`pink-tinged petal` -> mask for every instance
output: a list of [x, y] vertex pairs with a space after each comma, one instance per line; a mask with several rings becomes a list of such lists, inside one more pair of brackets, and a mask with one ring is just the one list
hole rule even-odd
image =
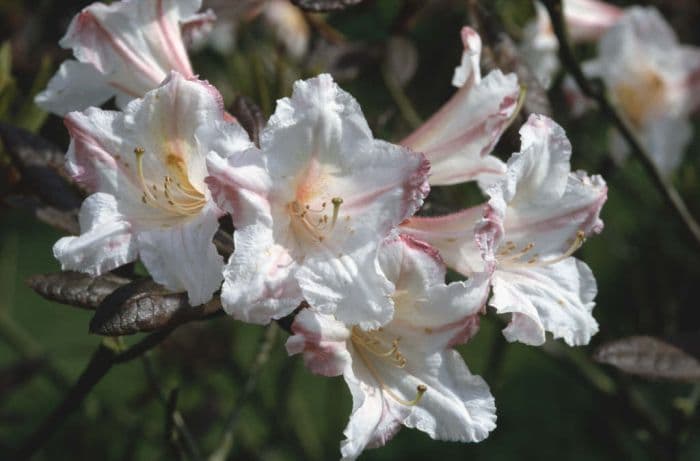
[[[405, 420], [404, 425], [423, 431], [433, 439], [449, 441], [476, 442], [483, 441], [496, 426], [495, 400], [491, 394], [488, 386], [482, 378], [471, 374], [459, 353], [453, 350], [447, 350], [440, 353], [435, 353], [424, 360], [423, 371], [416, 374], [427, 388], [420, 401]], [[411, 366], [411, 358], [407, 357], [409, 363], [407, 367]]]
[[367, 245], [349, 254], [333, 254], [332, 250], [307, 258], [297, 272], [296, 277], [304, 297], [311, 306], [325, 313], [334, 313], [337, 319], [348, 324], [357, 325], [364, 329], [373, 329], [387, 323], [392, 317], [395, 308], [391, 298], [394, 287], [381, 270], [377, 258], [377, 248], [373, 245]]
[[431, 185], [447, 185], [474, 180], [489, 183], [502, 176], [505, 171], [505, 165], [497, 158], [489, 155], [516, 113], [520, 94], [520, 87], [514, 74], [504, 75], [498, 70], [487, 75], [479, 84], [472, 86], [464, 86], [432, 117], [401, 143], [416, 151], [423, 152], [431, 164], [430, 181]]
[[173, 71], [162, 86], [150, 92], [142, 99], [133, 101], [124, 109], [125, 123], [131, 126], [134, 132], [141, 130], [136, 140], [145, 151], [143, 162], [144, 171], [164, 172], [164, 167], [174, 166], [185, 169], [190, 182], [198, 189], [204, 189], [204, 179], [207, 175], [206, 160], [209, 140], [197, 136], [198, 130], [210, 123], [215, 124], [208, 135], [214, 139], [219, 136], [225, 125], [222, 121], [224, 117], [223, 100], [218, 90], [207, 82], [199, 80], [187, 78]]
[[303, 309], [296, 316], [292, 325], [292, 334], [285, 344], [289, 355], [302, 353], [305, 365], [311, 372], [325, 376], [340, 376], [352, 362], [346, 344], [351, 334], [350, 330], [342, 323], [327, 315], [316, 312], [311, 309]]
[[573, 41], [578, 42], [594, 41], [601, 37], [604, 33], [620, 19], [623, 14], [623, 10], [616, 6], [597, 0], [566, 0], [564, 3], [564, 15], [570, 37]]
[[94, 276], [102, 274], [137, 259], [137, 247], [133, 238], [131, 224], [117, 211], [117, 202], [113, 196], [101, 193], [97, 193], [88, 197], [82, 205], [79, 216], [81, 231], [81, 235], [77, 237], [63, 237], [54, 246], [53, 251], [54, 255], [59, 261], [63, 270], [73, 270], [87, 273]]
[[239, 228], [262, 220], [271, 225], [270, 207], [267, 196], [271, 187], [271, 182], [265, 167], [263, 158], [259, 149], [254, 146], [240, 125], [232, 123], [221, 122], [218, 127], [213, 124], [204, 125], [197, 133], [197, 137], [208, 140], [202, 143], [208, 152], [207, 161], [208, 176], [206, 182], [214, 200], [222, 209], [232, 214], [234, 225]]
[[67, 60], [62, 63], [59, 69], [49, 82], [47, 88], [36, 96], [35, 103], [44, 110], [62, 116], [75, 109], [93, 106], [98, 106], [107, 101], [113, 93], [101, 74], [91, 65], [72, 60]]
[[439, 253], [438, 249], [405, 233], [389, 236], [379, 250], [379, 262], [381, 269], [388, 279], [394, 283], [396, 292], [405, 293], [413, 297], [419, 297], [424, 296], [427, 290], [434, 285], [444, 284], [446, 272], [445, 265]]
[[593, 274], [586, 264], [573, 258], [566, 258], [558, 263], [534, 268], [498, 270], [493, 275], [493, 296], [489, 303], [499, 313], [512, 313], [512, 320], [503, 333], [508, 341], [518, 341], [533, 345], [542, 345], [545, 341], [545, 331], [551, 332], [555, 338], [562, 338], [570, 345], [583, 345], [588, 343], [592, 335], [598, 331], [598, 325], [592, 315], [597, 288]]
[[401, 233], [409, 235], [418, 240], [426, 242], [438, 249], [441, 256], [447, 266], [467, 276], [475, 272], [480, 272], [484, 270], [484, 266], [479, 247], [477, 247], [475, 239], [475, 227], [480, 221], [483, 214], [484, 206], [480, 205], [455, 213], [443, 216], [429, 217], [414, 216], [402, 223], [399, 229]]
[[482, 42], [480, 37], [476, 31], [470, 27], [466, 26], [461, 29], [461, 38], [464, 49], [461, 60], [460, 66], [456, 67], [453, 75], [452, 84], [456, 87], [470, 86], [479, 83], [481, 79], [480, 59], [482, 48]]
[[217, 18], [214, 12], [210, 9], [203, 12], [195, 14], [181, 21], [181, 30], [183, 41], [188, 48], [196, 48], [207, 39], [213, 30]]
[[[273, 185], [270, 198], [283, 213], [289, 203], [296, 200], [301, 206], [309, 205], [313, 209], [322, 209], [325, 202], [329, 220], [332, 200], [336, 198], [342, 200], [336, 225], [323, 236], [326, 244], [350, 250], [362, 245], [370, 235], [378, 242], [395, 226], [416, 211], [429, 191], [427, 176], [429, 165], [423, 156], [398, 146], [374, 139], [359, 106], [352, 96], [340, 89], [329, 75], [323, 74], [316, 78], [296, 82], [292, 97], [278, 101], [278, 107], [261, 136], [261, 144]], [[279, 221], [284, 229], [275, 229], [278, 234], [286, 232], [287, 218]]]
[[479, 316], [484, 310], [489, 292], [490, 274], [483, 273], [475, 275], [468, 280], [446, 284], [442, 282], [431, 287], [420, 299], [396, 299], [396, 313], [389, 327], [392, 334], [402, 338], [402, 342], [406, 347], [419, 350], [426, 354], [440, 351], [467, 342], [479, 329]]
[[144, 0], [140, 1], [119, 1], [109, 5], [94, 3], [75, 16], [60, 44], [65, 48], [72, 48], [76, 58], [81, 62], [93, 65], [115, 90], [137, 97], [158, 86], [172, 69], [188, 77], [193, 76], [180, 31], [180, 21], [193, 15], [199, 7], [200, 2], [183, 0]]
[[294, 276], [298, 266], [283, 247], [274, 243], [270, 228], [259, 223], [238, 229], [234, 233], [234, 242], [235, 250], [224, 271], [224, 283], [221, 296], [223, 306], [227, 313], [240, 320], [253, 323], [264, 324], [289, 314], [302, 302], [302, 296]]
[[137, 234], [137, 238], [140, 256], [145, 266], [155, 281], [173, 291], [186, 291], [191, 305], [196, 306], [208, 302], [221, 285], [222, 279], [223, 259], [218, 253], [212, 241], [214, 235], [218, 229], [218, 219], [222, 212], [212, 203], [196, 218], [180, 226], [141, 232]]
[[341, 442], [342, 461], [356, 460], [365, 448], [375, 448], [385, 445], [400, 430], [402, 422], [410, 412], [412, 407], [400, 404], [387, 394], [373, 372], [360, 360], [355, 360], [343, 375], [352, 394], [353, 400], [353, 407], [349, 422], [344, 431], [346, 439]]
[[[376, 250], [393, 228], [417, 210], [428, 192], [427, 173], [429, 166], [424, 157], [405, 148], [374, 139], [356, 101], [334, 83], [330, 76], [325, 74], [312, 79], [296, 82], [292, 97], [280, 100], [276, 110], [261, 135], [261, 159], [268, 176], [261, 180], [228, 176], [215, 159], [210, 164], [212, 175], [210, 186], [219, 178], [219, 186], [211, 188], [215, 196], [226, 195], [230, 203], [222, 204], [233, 211], [237, 225], [251, 223], [265, 227], [271, 236], [267, 246], [274, 246], [300, 268], [295, 276], [308, 303], [327, 314], [338, 309], [338, 320], [378, 326], [391, 318], [391, 285], [378, 268]], [[226, 193], [216, 189], [227, 183], [234, 184], [232, 193]]]
[[89, 108], [83, 112], [71, 112], [65, 117], [64, 122], [71, 137], [71, 141], [66, 158], [66, 168], [73, 178], [79, 183], [91, 191], [100, 191], [114, 194], [118, 191], [123, 191], [122, 195], [140, 195], [136, 189], [129, 186], [127, 167], [123, 163], [124, 159], [120, 156], [124, 149], [124, 134], [126, 130], [121, 112], [105, 111], [95, 108]]
[[[476, 241], [491, 249], [491, 254], [487, 251], [487, 259], [499, 259], [501, 265], [516, 264], [534, 264], [536, 260], [548, 255], [556, 255], [575, 250], [586, 235], [601, 232], [603, 224], [598, 215], [607, 197], [607, 186], [600, 176], [589, 177], [583, 172], [570, 173], [569, 158], [571, 154], [571, 146], [563, 130], [551, 120], [541, 116], [531, 116], [527, 124], [521, 129], [522, 143], [521, 153], [513, 154], [508, 163], [508, 173], [504, 179], [487, 190], [491, 198], [484, 212], [484, 221], [476, 227]], [[506, 249], [502, 244], [513, 248]]]

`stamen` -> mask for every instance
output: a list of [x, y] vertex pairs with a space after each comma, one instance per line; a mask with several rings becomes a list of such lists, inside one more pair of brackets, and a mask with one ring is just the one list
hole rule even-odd
[[585, 240], [585, 233], [583, 230], [579, 230], [570, 246], [564, 253], [559, 256], [549, 260], [540, 260], [537, 253], [524, 262], [520, 259], [525, 256], [526, 256], [528, 252], [534, 248], [534, 243], [527, 244], [521, 251], [514, 255], [511, 256], [500, 262], [509, 267], [530, 267], [535, 266], [539, 267], [551, 265], [561, 261], [572, 255], [582, 246]]
[[343, 202], [343, 199], [340, 197], [334, 197], [331, 201], [333, 205], [333, 211], [331, 223], [331, 229], [333, 229], [338, 218], [339, 209]]
[[[363, 348], [372, 351], [369, 347], [369, 342], [374, 342], [379, 343], [379, 341], [372, 337], [367, 333], [353, 328], [351, 339], [360, 358], [363, 363], [378, 383], [383, 391], [398, 403], [408, 406], [414, 406], [418, 404], [427, 390], [427, 386], [423, 384], [419, 384], [416, 388], [417, 393], [415, 398], [411, 400], [405, 400], [399, 396], [387, 386], [380, 376], [377, 370], [363, 350]], [[406, 360], [398, 351], [398, 338], [391, 343], [396, 347], [395, 356], [397, 353], [400, 357], [400, 365], [395, 365], [402, 369], [406, 364]]]

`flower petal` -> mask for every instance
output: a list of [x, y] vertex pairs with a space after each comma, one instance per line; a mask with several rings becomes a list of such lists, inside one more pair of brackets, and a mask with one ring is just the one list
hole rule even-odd
[[311, 309], [302, 309], [296, 316], [292, 325], [292, 334], [287, 341], [286, 346], [289, 355], [302, 353], [306, 367], [314, 373], [326, 376], [340, 376], [349, 365], [351, 360], [346, 343], [350, 336], [351, 332], [344, 324], [327, 315], [316, 312]]
[[180, 32], [180, 21], [193, 15], [200, 6], [201, 1], [183, 0], [146, 0], [142, 1], [121, 1], [110, 4], [94, 3], [75, 16], [60, 44], [65, 48], [72, 48], [76, 58], [81, 62], [93, 65], [114, 88], [138, 98], [162, 82], [171, 70], [176, 70], [189, 78], [193, 75]]
[[[422, 155], [373, 138], [363, 114], [355, 99], [337, 86], [329, 75], [323, 74], [315, 78], [296, 82], [292, 97], [280, 100], [276, 110], [261, 136], [261, 146], [272, 181], [271, 199], [282, 209], [293, 200], [320, 207], [322, 201], [330, 205], [333, 198], [343, 199], [340, 211], [341, 223], [327, 237], [326, 244], [339, 246], [349, 251], [362, 245], [370, 235], [378, 242], [395, 226], [416, 211], [429, 191], [427, 176], [429, 165]], [[278, 233], [286, 232], [287, 222], [283, 221]]]
[[597, 292], [595, 280], [591, 271], [586, 264], [574, 258], [567, 258], [557, 263], [541, 267], [523, 269], [497, 270], [493, 276], [493, 296], [489, 303], [499, 313], [512, 313], [511, 323], [503, 332], [508, 341], [518, 341], [532, 345], [542, 345], [545, 341], [545, 331], [551, 331], [555, 338], [562, 338], [570, 345], [582, 345], [588, 343], [592, 335], [598, 331], [598, 325], [591, 313], [595, 304], [593, 300]]
[[455, 68], [452, 83], [456, 87], [460, 87], [467, 85], [478, 84], [481, 79], [480, 59], [482, 48], [481, 38], [475, 30], [470, 27], [466, 26], [461, 29], [461, 37], [464, 49], [461, 60], [460, 66]]
[[102, 193], [94, 193], [84, 201], [79, 216], [82, 235], [75, 237], [63, 237], [54, 246], [53, 250], [54, 256], [61, 264], [62, 270], [73, 270], [87, 273], [93, 276], [97, 276], [135, 260], [137, 256], [137, 247], [133, 238], [131, 224], [117, 211], [117, 203], [114, 196]]
[[227, 313], [240, 320], [253, 323], [264, 324], [273, 319], [284, 317], [293, 311], [302, 302], [302, 295], [294, 276], [298, 266], [284, 248], [274, 243], [270, 227], [259, 224], [254, 224], [238, 229], [234, 232], [234, 242], [235, 250], [224, 271], [224, 283], [221, 296], [223, 306]]
[[353, 366], [348, 368], [344, 374], [345, 380], [352, 394], [353, 400], [353, 407], [349, 422], [344, 431], [346, 439], [341, 442], [341, 452], [343, 461], [356, 459], [365, 448], [372, 448], [382, 446], [388, 442], [399, 430], [402, 422], [411, 410], [409, 406], [399, 404], [393, 400], [383, 391], [381, 385], [367, 368], [358, 362], [353, 362]]
[[344, 323], [358, 325], [364, 329], [376, 328], [388, 322], [393, 316], [393, 303], [390, 296], [394, 290], [394, 286], [381, 271], [377, 257], [377, 248], [373, 245], [367, 245], [351, 253], [339, 255], [332, 254], [330, 249], [327, 253], [306, 258], [296, 275], [298, 282], [304, 297], [311, 306], [324, 313], [335, 313], [336, 318]]
[[504, 75], [498, 70], [490, 73], [476, 86], [464, 86], [432, 117], [402, 142], [402, 144], [425, 154], [431, 164], [430, 183], [434, 185], [446, 185], [475, 180], [490, 183], [505, 172], [505, 165], [498, 158], [488, 155], [510, 123], [518, 107], [520, 89], [515, 74]]
[[56, 73], [49, 82], [47, 88], [36, 96], [35, 103], [44, 110], [62, 116], [73, 110], [93, 106], [98, 106], [105, 102], [114, 94], [114, 90], [106, 82], [101, 74], [91, 65], [72, 60], [68, 60], [63, 62]]
[[[514, 244], [513, 250], [503, 257], [508, 257], [518, 248], [531, 247], [530, 256], [560, 255], [574, 248], [581, 232], [585, 235], [601, 232], [603, 224], [598, 215], [607, 197], [607, 186], [600, 176], [589, 177], [583, 172], [570, 173], [569, 159], [571, 152], [571, 147], [562, 128], [543, 116], [532, 116], [521, 130], [522, 148], [520, 153], [513, 154], [508, 163], [508, 173], [503, 181], [489, 188], [490, 199], [484, 213], [485, 219], [477, 228], [476, 235], [477, 241], [489, 241], [495, 239], [490, 248], [495, 252], [499, 247], [501, 237]], [[492, 254], [486, 258], [495, 258]]]
[[400, 232], [411, 236], [418, 240], [426, 242], [438, 249], [442, 258], [447, 266], [467, 276], [475, 272], [480, 272], [484, 270], [484, 266], [480, 251], [476, 244], [474, 237], [475, 227], [482, 217], [484, 206], [480, 205], [444, 216], [429, 217], [415, 216], [410, 218], [401, 224]]
[[218, 218], [222, 211], [212, 204], [202, 211], [200, 215], [185, 224], [176, 227], [138, 232], [137, 237], [140, 256], [145, 266], [155, 281], [174, 291], [187, 291], [190, 304], [194, 306], [206, 303], [220, 287], [222, 282], [223, 258], [219, 255], [212, 241], [214, 235], [218, 229]]
[[66, 167], [69, 173], [76, 181], [92, 192], [98, 191], [116, 194], [118, 190], [122, 196], [131, 195], [137, 198], [141, 195], [138, 190], [132, 187], [127, 179], [130, 175], [125, 171], [129, 168], [115, 158], [124, 150], [123, 144], [126, 130], [121, 112], [105, 111], [93, 107], [81, 112], [72, 112], [67, 115], [64, 121], [71, 137], [71, 141], [66, 157]]
[[[412, 427], [427, 433], [433, 439], [451, 441], [478, 442], [486, 438], [496, 426], [495, 402], [488, 386], [482, 378], [471, 374], [459, 353], [453, 350], [447, 350], [440, 353], [436, 353], [427, 358], [425, 369], [416, 374], [428, 389], [403, 423], [408, 427]], [[407, 357], [410, 364], [412, 358]]]

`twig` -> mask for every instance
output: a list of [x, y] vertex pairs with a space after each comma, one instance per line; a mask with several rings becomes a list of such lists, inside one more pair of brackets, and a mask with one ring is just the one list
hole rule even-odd
[[393, 75], [388, 69], [386, 65], [382, 65], [381, 73], [386, 86], [404, 120], [414, 129], [418, 128], [422, 124], [422, 120], [415, 109], [399, 83]]
[[60, 427], [62, 422], [79, 406], [96, 384], [103, 378], [113, 365], [126, 362], [138, 357], [157, 345], [168, 336], [172, 329], [167, 329], [152, 333], [127, 350], [120, 352], [110, 344], [108, 339], [104, 340], [98, 347], [81, 375], [65, 396], [62, 402], [49, 414], [35, 431], [27, 438], [14, 455], [15, 459], [22, 460], [30, 458], [54, 433]]
[[229, 417], [221, 440], [218, 447], [209, 458], [209, 461], [223, 461], [227, 459], [228, 454], [232, 448], [233, 444], [233, 436], [239, 420], [245, 402], [255, 389], [260, 373], [264, 365], [267, 361], [271, 350], [275, 342], [279, 329], [277, 323], [271, 323], [268, 327], [260, 345], [258, 352], [255, 358], [248, 377], [241, 394], [238, 398]]
[[696, 243], [700, 245], [700, 226], [693, 217], [681, 196], [672, 184], [663, 175], [652, 160], [650, 155], [642, 145], [630, 126], [610, 101], [602, 84], [594, 84], [585, 75], [573, 52], [568, 36], [565, 22], [563, 17], [561, 0], [542, 0], [549, 14], [554, 32], [559, 42], [559, 57], [563, 65], [573, 77], [583, 93], [597, 103], [601, 111], [609, 118], [628, 144], [633, 155], [639, 160], [654, 184], [662, 194], [666, 202], [674, 211], [694, 238]]
[[182, 415], [177, 408], [176, 404], [177, 400], [177, 389], [173, 389], [168, 398], [164, 393], [157, 379], [148, 355], [143, 355], [141, 358], [145, 373], [149, 384], [158, 397], [159, 400], [166, 410], [169, 423], [173, 425], [176, 431], [185, 443], [187, 449], [192, 459], [198, 460], [202, 459], [201, 453], [192, 434], [191, 433]]

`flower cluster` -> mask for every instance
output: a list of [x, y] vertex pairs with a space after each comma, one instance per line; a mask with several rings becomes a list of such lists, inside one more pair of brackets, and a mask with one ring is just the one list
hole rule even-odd
[[[224, 310], [238, 320], [262, 324], [296, 313], [287, 344], [288, 354], [301, 354], [310, 371], [325, 376], [343, 376], [351, 392], [354, 406], [341, 448], [343, 459], [356, 459], [364, 449], [383, 445], [403, 426], [419, 429], [434, 439], [473, 442], [483, 440], [495, 427], [495, 402], [485, 381], [471, 372], [455, 348], [475, 336], [487, 304], [510, 317], [505, 338], [533, 345], [544, 344], [546, 331], [572, 345], [586, 344], [598, 328], [592, 312], [597, 285], [589, 267], [572, 256], [588, 236], [603, 229], [599, 214], [608, 192], [603, 179], [570, 170], [571, 146], [562, 128], [546, 117], [532, 114], [520, 130], [522, 145], [506, 164], [490, 153], [518, 111], [521, 93], [516, 76], [494, 71], [482, 78], [479, 64], [482, 41], [468, 26], [461, 31], [465, 54], [452, 79], [458, 91], [436, 114], [398, 145], [375, 139], [356, 100], [325, 74], [295, 83], [292, 96], [279, 100], [256, 146], [233, 118], [226, 114], [219, 91], [193, 74], [182, 40], [191, 24], [212, 21], [212, 13], [196, 14], [200, 2], [188, 0], [134, 0], [89, 6], [75, 18], [61, 44], [72, 48], [78, 61], [67, 61], [36, 102], [64, 116], [72, 140], [67, 155], [67, 171], [91, 193], [80, 211], [81, 235], [61, 238], [53, 249], [63, 268], [98, 275], [140, 258], [154, 280], [172, 291], [187, 292], [192, 305], [208, 302], [218, 291]], [[450, 215], [434, 217], [416, 216], [431, 187], [476, 180], [489, 197], [485, 203]], [[211, 242], [224, 215], [233, 219], [235, 250], [226, 263]], [[120, 112], [90, 107], [114, 96]], [[464, 275], [466, 280], [446, 283], [446, 266]]]

